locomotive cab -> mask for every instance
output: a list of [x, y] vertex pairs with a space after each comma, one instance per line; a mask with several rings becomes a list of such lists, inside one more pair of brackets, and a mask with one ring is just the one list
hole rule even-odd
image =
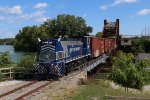
[[83, 43], [83, 55], [86, 55], [88, 58], [89, 60], [91, 56], [91, 48], [90, 50], [91, 46], [90, 48], [90, 42], [91, 36], [84, 36], [82, 41]]

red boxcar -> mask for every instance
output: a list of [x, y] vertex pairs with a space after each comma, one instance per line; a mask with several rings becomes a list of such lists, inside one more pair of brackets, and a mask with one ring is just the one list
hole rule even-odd
[[105, 53], [108, 53], [109, 51], [109, 39], [107, 38], [105, 38], [104, 49]]
[[105, 51], [106, 53], [110, 53], [115, 49], [116, 43], [115, 39], [113, 38], [105, 38]]
[[115, 43], [116, 45], [115, 41], [115, 38], [112, 38], [111, 45], [111, 50], [114, 50], [115, 48]]
[[110, 53], [113, 49], [113, 39], [111, 37], [109, 40], [109, 51]]
[[103, 54], [104, 52], [104, 39], [102, 38], [100, 39], [96, 37], [92, 37], [91, 40], [91, 45], [92, 57], [97, 57]]
[[111, 52], [114, 53], [116, 48], [116, 40], [117, 39], [113, 38], [112, 39], [111, 47], [112, 46]]

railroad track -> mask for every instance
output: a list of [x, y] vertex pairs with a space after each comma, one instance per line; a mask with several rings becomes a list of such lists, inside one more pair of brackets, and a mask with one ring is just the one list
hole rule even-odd
[[54, 81], [33, 81], [29, 83], [15, 89], [5, 93], [1, 95], [0, 96], [0, 100], [22, 100], [26, 97], [29, 96], [43, 88], [47, 86]]
[[[28, 97], [37, 92], [43, 88], [49, 85], [50, 85], [50, 83], [54, 82], [52, 81], [33, 81], [31, 82], [26, 84], [15, 89], [0, 95], [0, 100], [19, 100], [28, 99], [25, 97]], [[70, 80], [75, 76], [80, 73], [79, 69], [81, 68], [78, 68], [78, 70], [68, 74], [69, 75], [59, 78], [62, 80], [70, 81], [68, 80]], [[85, 66], [81, 69], [83, 70]], [[84, 65], [83, 63], [82, 65]]]

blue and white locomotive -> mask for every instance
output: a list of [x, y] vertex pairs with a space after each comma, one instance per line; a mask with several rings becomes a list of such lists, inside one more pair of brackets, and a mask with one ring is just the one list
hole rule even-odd
[[84, 59], [90, 58], [91, 57], [90, 42], [90, 37], [86, 36], [85, 37], [73, 39], [65, 37], [65, 38], [54, 39], [44, 40], [39, 42], [38, 60], [38, 64], [36, 67], [36, 75], [45, 76], [51, 76], [51, 78], [53, 78], [52, 76], [56, 75], [58, 76], [62, 76], [70, 71], [75, 69], [78, 65], [78, 61], [80, 61]]

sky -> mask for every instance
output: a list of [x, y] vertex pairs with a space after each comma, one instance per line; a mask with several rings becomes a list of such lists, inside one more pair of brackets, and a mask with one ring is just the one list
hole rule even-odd
[[103, 27], [104, 19], [106, 19], [110, 22], [116, 21], [116, 19], [120, 19], [120, 34], [125, 35], [140, 35], [143, 28], [145, 31], [145, 26], [147, 27], [147, 31], [150, 30], [150, 0], [0, 0], [0, 38], [14, 38], [15, 36], [22, 28], [26, 26], [39, 25], [41, 24], [48, 19], [52, 19], [57, 17], [58, 14], [69, 14], [82, 17], [86, 20], [86, 24], [89, 26], [93, 27], [93, 32], [90, 34], [93, 35], [103, 30]]

